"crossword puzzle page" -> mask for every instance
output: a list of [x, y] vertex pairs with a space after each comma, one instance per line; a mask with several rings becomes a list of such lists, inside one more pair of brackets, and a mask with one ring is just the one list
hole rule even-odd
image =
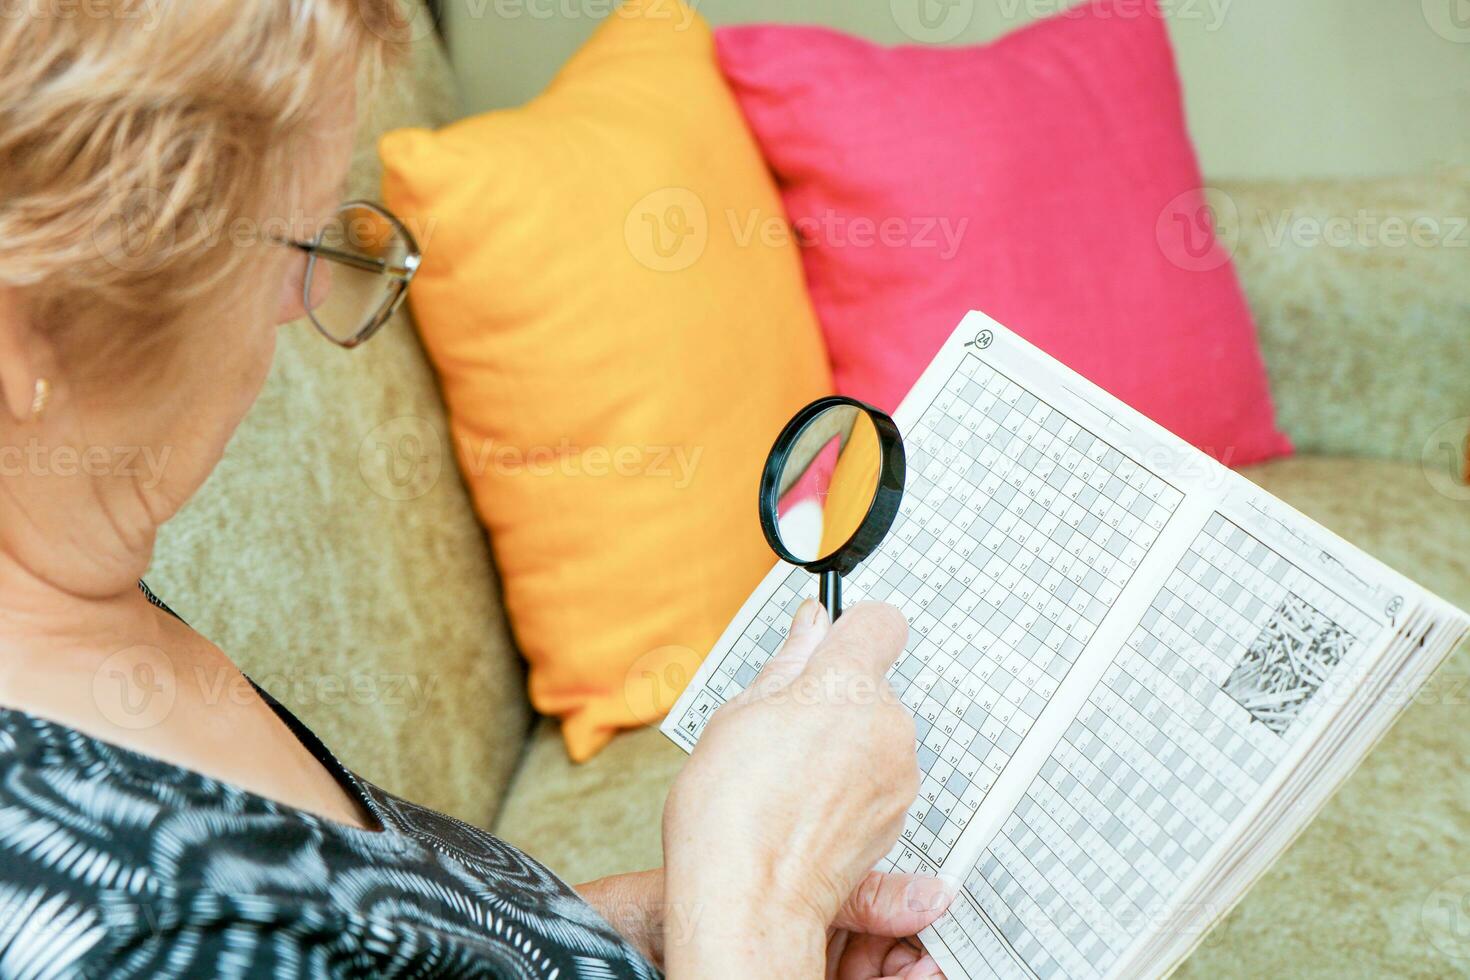
[[[1274, 857], [1257, 844], [1225, 896], [1220, 869], [1286, 794], [1296, 799], [1294, 818], [1303, 824], [1394, 717], [1365, 695], [1393, 678], [1424, 678], [1470, 629], [1463, 614], [1380, 565], [1136, 413], [979, 313], [967, 316], [894, 416], [905, 438], [908, 472], [902, 507], [888, 539], [844, 584], [849, 602], [876, 599], [901, 607], [911, 624], [910, 639], [889, 680], [915, 717], [922, 786], [884, 869], [944, 875], [964, 885], [950, 912], [921, 938], [950, 977], [1096, 977], [1163, 973], [1180, 959]], [[797, 605], [817, 590], [813, 575], [779, 564], [744, 605], [662, 727], [671, 740], [691, 751], [711, 714], [745, 687], [782, 643]], [[1352, 719], [1353, 736], [1330, 738]]]

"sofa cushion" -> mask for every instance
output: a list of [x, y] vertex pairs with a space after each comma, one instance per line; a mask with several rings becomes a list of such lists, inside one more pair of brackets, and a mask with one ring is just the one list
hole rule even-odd
[[957, 48], [922, 45], [886, 47], [822, 28], [773, 25], [725, 27], [716, 34], [721, 66], [781, 186], [832, 360], [838, 391], [893, 411], [967, 309], [983, 311], [1158, 423], [1233, 466], [1288, 454], [1288, 441], [1277, 431], [1252, 319], [1228, 255], [1216, 245], [1187, 128], [1169, 35], [1155, 0], [1142, 0], [1123, 18], [1108, 4], [1083, 4], [985, 45]]
[[[1226, 922], [1211, 933], [1184, 968], [1185, 977], [1279, 975], [1281, 963], [1312, 963], [1315, 975], [1440, 975], [1454, 965], [1424, 931], [1423, 909], [1435, 899], [1437, 885], [1464, 872], [1461, 841], [1470, 789], [1460, 770], [1470, 751], [1470, 727], [1463, 724], [1464, 706], [1470, 698], [1470, 649], [1460, 649], [1413, 702], [1400, 722], [1273, 870], [1263, 878]], [[575, 882], [661, 863], [660, 814], [666, 790], [685, 757], [655, 731], [620, 736], [597, 760], [579, 768], [567, 764], [552, 727], [544, 724], [536, 733], [496, 829]], [[1470, 607], [1470, 502], [1436, 494], [1418, 465], [1379, 461], [1308, 457], [1272, 463], [1243, 471], [1262, 486], [1455, 603]]]
[[1303, 454], [1345, 454], [1416, 460], [1427, 457], [1450, 474], [1449, 446], [1464, 441], [1470, 428], [1470, 337], [1464, 281], [1470, 237], [1470, 168], [1462, 167], [1411, 176], [1222, 182], [1215, 196], [1222, 240], [1232, 250], [1255, 317], [1280, 424]]
[[[392, 791], [485, 826], [491, 821], [530, 727], [520, 664], [508, 637], [485, 541], [452, 462], [439, 395], [408, 318], [401, 315], [362, 349], [347, 354], [321, 339], [308, 323], [281, 330], [277, 359], [267, 387], [204, 490], [161, 534], [148, 583], [190, 623], [214, 641], [317, 732], [348, 766]], [[352, 193], [372, 197], [378, 182], [374, 137], [383, 127], [441, 122], [454, 110], [446, 68], [432, 36], [415, 46], [405, 78], [389, 78], [371, 106], [354, 168]]]
[[533, 732], [525, 757], [501, 811], [494, 831], [504, 839], [525, 849], [568, 881], [578, 883], [613, 874], [662, 865], [661, 814], [668, 788], [687, 756], [654, 727], [619, 734], [600, 754], [585, 763], [572, 763], [567, 756], [554, 720], [544, 718]]
[[455, 448], [493, 545], [515, 634], [530, 666], [530, 697], [539, 711], [562, 718], [567, 750], [577, 760], [593, 756], [620, 729], [644, 726], [668, 710], [692, 671], [769, 565], [771, 553], [753, 517], [762, 460], [791, 414], [831, 390], [830, 372], [794, 245], [785, 234], [779, 195], [717, 67], [709, 28], [679, 0], [630, 0], [605, 22], [542, 96], [520, 109], [479, 115], [437, 132], [416, 128], [392, 133], [381, 142], [389, 206], [434, 232], [409, 301], [451, 407]]

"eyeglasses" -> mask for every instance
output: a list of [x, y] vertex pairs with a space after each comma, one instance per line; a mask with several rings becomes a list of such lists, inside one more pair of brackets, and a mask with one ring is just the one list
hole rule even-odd
[[[401, 307], [423, 258], [418, 244], [403, 223], [386, 209], [364, 200], [344, 203], [313, 242], [290, 241], [289, 245], [309, 255], [302, 299], [313, 323], [324, 337], [343, 348], [355, 348], [370, 339]], [[323, 260], [332, 263], [330, 287], [324, 297], [314, 298]]]

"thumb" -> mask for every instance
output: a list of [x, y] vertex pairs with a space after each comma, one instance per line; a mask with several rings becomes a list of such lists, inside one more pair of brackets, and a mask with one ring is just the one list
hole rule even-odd
[[798, 608], [785, 641], [779, 650], [770, 659], [744, 693], [753, 699], [773, 690], [783, 687], [801, 673], [817, 648], [826, 637], [832, 625], [826, 611], [817, 600], [808, 598]]
[[865, 600], [852, 606], [831, 629], [831, 638], [812, 660], [816, 663], [824, 663], [829, 659], [842, 663], [845, 670], [854, 668], [882, 677], [904, 651], [910, 627], [901, 610], [890, 604]]
[[891, 874], [874, 871], [868, 874], [844, 904], [833, 924], [837, 928], [872, 935], [897, 938], [913, 936], [936, 921], [949, 907], [955, 896], [954, 886], [943, 879], [921, 875]]

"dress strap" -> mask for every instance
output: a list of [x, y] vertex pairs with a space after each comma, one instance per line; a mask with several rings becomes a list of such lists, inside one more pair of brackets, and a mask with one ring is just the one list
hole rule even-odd
[[140, 579], [138, 583], [138, 587], [148, 602], [167, 613], [185, 625], [189, 624], [177, 613], [172, 609], [152, 591], [144, 581]]

